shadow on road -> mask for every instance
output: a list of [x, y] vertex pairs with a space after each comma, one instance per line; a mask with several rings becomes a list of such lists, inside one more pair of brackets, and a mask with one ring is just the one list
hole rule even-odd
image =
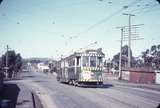
[[20, 90], [18, 86], [15, 84], [11, 84], [8, 83], [4, 84], [2, 92], [0, 94], [0, 108], [15, 108], [16, 106], [17, 98]]
[[[103, 88], [101, 89], [105, 88], [109, 88], [115, 86], [112, 84], [105, 84], [101, 85], [89, 84], [81, 84], [77, 86], [74, 87], [88, 88]], [[63, 82], [60, 83], [63, 84], [70, 86], [74, 86], [75, 85], [71, 85], [67, 83]]]
[[104, 88], [109, 88], [114, 86], [111, 84], [105, 84], [101, 87]]
[[83, 85], [79, 87], [86, 88], [103, 88], [101, 89], [113, 87], [113, 85], [111, 84], [105, 84], [101, 85]]
[[46, 81], [39, 80], [37, 81], [32, 81], [38, 83], [44, 82], [48, 82]]
[[34, 78], [36, 76], [28, 75], [26, 76], [22, 76], [22, 78]]

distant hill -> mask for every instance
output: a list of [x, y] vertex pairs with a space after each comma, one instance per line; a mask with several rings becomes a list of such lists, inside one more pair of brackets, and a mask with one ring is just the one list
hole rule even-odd
[[57, 61], [50, 58], [43, 58], [37, 57], [33, 57], [31, 58], [24, 58], [23, 61], [26, 62], [33, 62], [37, 63], [40, 62], [44, 62], [55, 61]]

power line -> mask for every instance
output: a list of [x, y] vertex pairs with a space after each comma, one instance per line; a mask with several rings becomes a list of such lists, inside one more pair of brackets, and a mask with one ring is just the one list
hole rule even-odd
[[[116, 27], [121, 29], [121, 41], [120, 39], [121, 43], [121, 48], [123, 44], [123, 41], [128, 41], [128, 68], [132, 67], [131, 66], [131, 41], [134, 40], [140, 40], [145, 39], [140, 37], [139, 37], [136, 29], [134, 32], [132, 32], [134, 28], [135, 29], [140, 28], [138, 27], [144, 24], [131, 25], [131, 16], [135, 16], [132, 14], [123, 14], [129, 16], [129, 25], [128, 26]], [[120, 70], [119, 71], [119, 77], [121, 77], [121, 76], [120, 73], [121, 75], [121, 70]], [[121, 64], [120, 64], [119, 64], [119, 68], [121, 69]], [[119, 63], [120, 63], [121, 63], [121, 57], [120, 58]], [[120, 56], [121, 56], [123, 55], [120, 54]]]
[[[75, 38], [78, 38], [80, 35], [88, 32], [97, 26], [109, 20], [113, 17], [118, 14], [124, 10], [125, 10], [130, 7], [134, 5], [140, 1], [142, 0], [136, 0], [132, 2], [127, 5], [124, 5], [122, 8], [115, 12], [111, 14], [105, 18], [92, 25], [83, 31], [79, 33], [76, 35], [72, 36], [68, 38], [67, 43], [70, 39], [71, 40]], [[71, 52], [72, 52], [72, 51], [71, 50]]]
[[155, 4], [157, 5], [152, 6], [154, 7], [149, 7], [151, 8], [144, 11], [142, 11], [142, 10], [136, 13], [137, 14], [142, 14], [151, 12], [155, 12], [156, 11], [152, 11], [156, 9], [158, 12], [159, 10], [155, 8], [159, 7], [159, 5]]
[[[132, 10], [131, 11], [132, 13], [137, 11], [141, 11], [145, 9], [149, 8], [149, 5], [145, 6], [147, 5], [143, 6], [143, 7]], [[153, 4], [152, 6], [154, 6]], [[150, 7], [151, 7], [151, 6], [150, 5]]]
[[115, 12], [111, 14], [103, 19], [92, 25], [83, 31], [73, 36], [72, 35], [72, 40], [74, 38], [78, 38], [79, 35], [80, 37], [80, 35], [88, 32], [97, 26], [104, 23], [105, 22], [109, 20], [113, 17], [115, 16], [124, 10], [125, 10], [129, 8], [137, 3], [141, 1], [142, 0], [136, 0], [132, 2], [127, 5], [124, 5], [122, 8]]
[[75, 38], [76, 38], [82, 34], [89, 32], [91, 30], [97, 26], [107, 21], [117, 14], [121, 12], [123, 9], [121, 9], [117, 11], [107, 17], [92, 25], [85, 30], [81, 32], [74, 36], [72, 37]]
[[159, 6], [159, 4], [153, 0], [149, 0], [147, 3], [145, 2], [138, 5], [136, 6], [139, 7], [139, 8], [131, 10], [129, 11], [135, 14], [143, 13], [145, 11], [146, 12], [151, 10], [152, 12], [152, 10], [150, 9], [155, 8]]
[[[113, 17], [121, 12], [129, 7], [133, 6], [134, 4], [142, 0], [136, 0], [132, 2], [127, 5], [124, 5], [122, 8], [115, 12], [111, 14], [103, 19], [92, 25], [83, 31], [78, 33], [79, 34], [73, 35], [75, 36], [70, 36], [65, 43], [69, 43], [67, 42], [75, 38], [79, 38], [77, 37], [80, 36], [80, 35], [88, 32], [97, 26], [104, 23], [105, 22], [109, 20]], [[108, 2], [110, 4], [113, 2]], [[104, 0], [100, 0], [102, 1]], [[86, 1], [85, 0], [85, 2], [86, 2]]]
[[123, 15], [127, 15], [129, 17], [129, 21], [128, 25], [129, 23], [128, 28], [128, 68], [132, 67], [131, 66], [131, 17], [136, 15], [132, 14], [128, 14], [124, 13]]

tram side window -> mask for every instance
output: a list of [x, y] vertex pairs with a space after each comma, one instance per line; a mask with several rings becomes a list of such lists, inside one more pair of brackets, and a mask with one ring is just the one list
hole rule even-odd
[[71, 59], [71, 60], [68, 61], [68, 65], [70, 66], [74, 66], [75, 65], [75, 61]]
[[72, 63], [71, 60], [68, 61], [70, 67], [71, 65], [72, 67]]
[[88, 66], [89, 62], [89, 57], [87, 56], [83, 56], [83, 66]]
[[96, 67], [96, 57], [95, 56], [91, 56], [90, 59], [90, 66], [92, 67]]
[[73, 59], [72, 64], [72, 66], [75, 66], [75, 61]]
[[97, 67], [102, 67], [102, 57], [98, 57], [97, 60]]
[[76, 57], [77, 62], [77, 66], [80, 66], [80, 57]]

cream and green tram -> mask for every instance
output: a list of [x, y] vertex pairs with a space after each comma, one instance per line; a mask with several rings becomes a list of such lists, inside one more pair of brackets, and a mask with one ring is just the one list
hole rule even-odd
[[104, 54], [102, 51], [101, 47], [100, 49], [94, 50], [86, 50], [83, 52], [76, 52], [73, 54], [65, 58], [62, 58], [59, 62], [58, 60], [57, 71], [57, 80], [61, 82], [77, 85], [90, 84], [103, 84], [102, 72], [103, 66], [103, 59], [105, 55]]

